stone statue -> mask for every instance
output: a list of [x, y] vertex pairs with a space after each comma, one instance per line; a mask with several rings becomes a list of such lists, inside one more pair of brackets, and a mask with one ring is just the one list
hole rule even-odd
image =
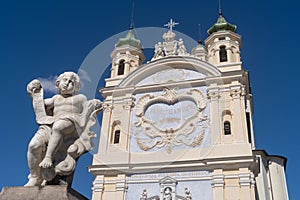
[[180, 38], [178, 42], [178, 47], [177, 51], [178, 55], [187, 55], [186, 47], [185, 46], [182, 38]]
[[147, 200], [147, 191], [148, 190], [144, 189], [142, 194], [141, 195], [140, 200]]
[[42, 84], [37, 80], [32, 81], [27, 85], [27, 90], [32, 100], [34, 109], [36, 116], [36, 121], [39, 125], [39, 129], [29, 143], [27, 156], [30, 173], [29, 180], [25, 186], [39, 186], [43, 184], [66, 184], [71, 185], [76, 164], [77, 159], [84, 153], [92, 149], [93, 145], [92, 140], [96, 135], [89, 130], [96, 122], [96, 116], [102, 109], [102, 104], [100, 100], [94, 99], [89, 101], [83, 94], [78, 94], [81, 84], [80, 79], [76, 73], [72, 72], [65, 72], [58, 77], [55, 83], [59, 93], [48, 99], [44, 99]]
[[172, 200], [172, 191], [170, 187], [167, 187], [164, 191], [164, 193], [163, 200]]
[[153, 60], [165, 57], [164, 48], [161, 42], [157, 42], [159, 43], [155, 44], [155, 48], [154, 52], [155, 52], [153, 57], [152, 60]]
[[192, 200], [192, 198], [189, 188], [185, 188], [186, 200]]

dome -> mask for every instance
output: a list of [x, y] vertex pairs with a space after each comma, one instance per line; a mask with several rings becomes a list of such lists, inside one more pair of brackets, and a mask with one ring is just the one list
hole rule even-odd
[[132, 30], [130, 30], [126, 36], [125, 38], [120, 38], [118, 42], [115, 45], [115, 47], [130, 46], [134, 47], [140, 50], [144, 49], [143, 48], [141, 44], [141, 41], [136, 39], [133, 33], [132, 34]]
[[207, 31], [209, 35], [210, 35], [215, 32], [223, 31], [228, 30], [234, 32], [236, 32], [237, 26], [232, 24], [228, 23], [222, 15], [223, 14], [219, 14], [219, 16], [217, 22]]

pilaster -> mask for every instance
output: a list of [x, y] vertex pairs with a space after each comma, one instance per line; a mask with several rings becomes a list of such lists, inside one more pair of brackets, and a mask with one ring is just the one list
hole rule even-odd
[[92, 192], [93, 190], [92, 199], [102, 200], [103, 193], [104, 189], [104, 176], [102, 175], [97, 175], [93, 183]]
[[217, 169], [213, 171], [212, 180], [213, 195], [213, 199], [216, 200], [224, 200], [224, 185], [225, 181], [224, 180], [223, 169]]
[[126, 182], [126, 175], [122, 174], [120, 174], [117, 176], [116, 185], [116, 200], [125, 200], [126, 196], [127, 185]]
[[243, 98], [245, 94], [244, 89], [245, 88], [241, 85], [236, 83], [233, 84], [235, 85], [230, 86], [230, 95], [232, 99], [233, 122], [233, 132], [235, 140], [238, 143], [245, 143], [246, 141], [246, 121], [245, 116], [246, 116], [244, 103], [243, 102]]
[[211, 127], [211, 135], [212, 143], [213, 145], [220, 144], [220, 116], [219, 105], [220, 91], [219, 86], [218, 88], [216, 84], [212, 85], [207, 89], [207, 96], [210, 101], [210, 105]]

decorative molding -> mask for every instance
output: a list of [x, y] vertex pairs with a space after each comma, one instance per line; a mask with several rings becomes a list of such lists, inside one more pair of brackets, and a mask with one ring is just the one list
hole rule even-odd
[[208, 89], [207, 90], [207, 95], [208, 99], [212, 100], [210, 101], [215, 101], [219, 99], [220, 97], [220, 89], [218, 88], [210, 88]]
[[250, 187], [250, 186], [255, 184], [254, 175], [250, 173], [245, 173], [237, 175], [239, 176], [239, 182], [240, 186], [245, 186]]
[[126, 103], [123, 105], [123, 109], [128, 110], [129, 110], [135, 106], [135, 103], [134, 103], [136, 99], [134, 98], [136, 97], [132, 97], [128, 100], [124, 102]]
[[240, 97], [245, 95], [245, 87], [241, 85], [237, 85], [235, 86], [231, 86], [230, 89], [230, 96], [234, 99], [240, 98]]
[[[142, 150], [147, 151], [155, 147], [160, 148], [165, 147], [168, 153], [172, 152], [174, 146], [184, 145], [194, 147], [200, 145], [202, 143], [207, 126], [206, 122], [208, 122], [208, 117], [202, 114], [207, 104], [206, 97], [200, 90], [196, 89], [191, 89], [185, 92], [181, 93], [177, 93], [176, 89], [172, 90], [165, 88], [163, 94], [159, 96], [155, 96], [154, 94], [147, 94], [143, 96], [138, 100], [135, 113], [138, 120], [135, 124], [136, 127], [141, 128], [136, 133], [136, 140], [138, 145]], [[190, 101], [196, 104], [196, 108], [195, 113], [191, 116], [184, 120], [184, 122], [177, 128], [170, 128], [162, 129], [157, 126], [154, 121], [148, 119], [145, 115], [146, 110], [152, 105], [159, 103], [162, 103], [168, 105], [173, 105], [181, 101]], [[199, 125], [202, 125], [202, 129], [198, 135], [192, 139], [188, 139], [188, 136], [194, 132]], [[140, 138], [141, 131], [145, 134], [147, 138]], [[150, 144], [146, 142], [150, 140]]]
[[93, 183], [93, 187], [92, 188], [93, 192], [103, 192], [104, 188], [104, 180], [95, 180]]
[[[157, 72], [154, 76], [154, 81], [157, 83], [164, 83], [180, 81], [185, 80], [188, 74], [188, 72], [184, 69], [168, 69], [170, 70], [165, 70]], [[174, 75], [176, 76], [177, 75], [176, 79], [174, 76]], [[170, 74], [172, 74], [171, 78], [170, 75]], [[166, 79], [163, 79], [164, 78]]]
[[108, 103], [104, 102], [103, 104], [103, 108], [104, 112], [111, 112], [113, 109], [114, 108], [112, 104], [110, 103]]
[[215, 174], [217, 175], [213, 175], [212, 178], [212, 187], [224, 187], [225, 183], [224, 179], [224, 175], [222, 174]]

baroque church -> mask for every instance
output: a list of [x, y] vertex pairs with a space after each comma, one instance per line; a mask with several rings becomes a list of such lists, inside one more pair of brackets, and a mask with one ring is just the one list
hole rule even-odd
[[88, 169], [94, 176], [92, 200], [243, 200], [287, 200], [288, 196], [285, 174], [286, 158], [280, 156], [268, 155], [266, 151], [256, 149], [252, 118], [253, 112], [253, 106], [251, 90], [249, 83], [249, 74], [242, 66], [240, 50], [242, 42], [241, 37], [236, 31], [237, 27], [227, 22], [220, 12], [217, 22], [208, 30], [208, 38], [188, 52], [182, 39], [177, 37], [173, 29], [176, 24], [172, 19], [168, 24], [169, 30], [162, 35], [162, 41], [157, 41], [152, 59], [145, 63], [142, 42], [130, 30], [125, 38], [120, 38], [111, 54], [112, 61], [110, 78], [106, 79], [106, 86], [100, 91], [104, 99], [104, 108], [98, 152], [94, 155], [92, 165]]

